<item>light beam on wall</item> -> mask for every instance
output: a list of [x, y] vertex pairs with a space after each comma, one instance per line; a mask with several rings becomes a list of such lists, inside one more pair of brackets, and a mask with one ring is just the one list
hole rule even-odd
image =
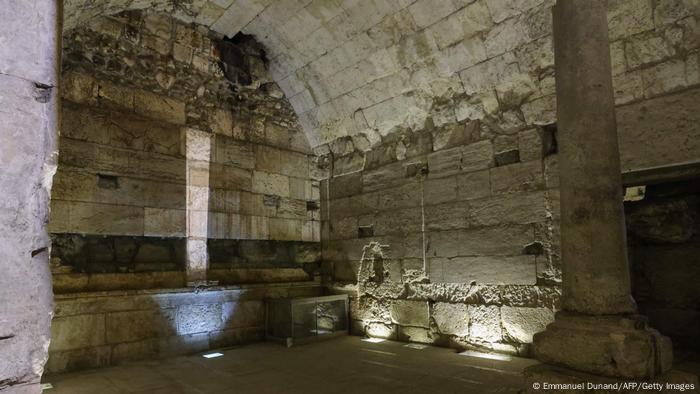
[[379, 338], [365, 338], [361, 340], [365, 342], [376, 343], [380, 343], [385, 341], [385, 339]]

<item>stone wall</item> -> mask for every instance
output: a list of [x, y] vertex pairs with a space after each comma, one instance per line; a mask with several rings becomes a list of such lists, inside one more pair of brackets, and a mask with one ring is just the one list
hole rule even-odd
[[670, 336], [679, 349], [700, 351], [697, 339], [700, 334], [700, 288], [697, 284], [700, 280], [700, 183], [696, 180], [661, 184], [647, 185], [643, 200], [625, 202], [630, 252], [630, 260], [632, 264], [634, 296], [642, 313], [648, 316], [652, 325], [666, 335]]
[[[454, 11], [426, 6], [432, 2], [417, 1], [407, 8], [417, 28], [415, 44], [413, 63], [399, 69], [397, 78], [386, 77], [381, 92], [402, 92], [373, 106], [361, 105], [360, 122], [366, 121], [374, 132], [359, 132], [316, 147], [319, 176], [329, 178], [321, 184], [323, 216], [323, 258], [330, 287], [355, 294], [354, 318], [356, 331], [423, 342], [447, 343], [524, 353], [533, 333], [542, 329], [552, 318], [560, 291], [557, 148], [550, 1], [475, 1]], [[696, 104], [700, 80], [698, 64], [699, 31], [695, 24], [700, 10], [693, 2], [652, 1], [611, 1], [608, 18], [623, 171], [678, 164], [700, 158]], [[369, 292], [356, 289], [364, 249], [371, 241], [382, 245], [383, 284]], [[410, 38], [401, 37], [387, 46], [409, 42]], [[348, 94], [359, 101], [369, 94]]]
[[[557, 176], [551, 172], [557, 155], [548, 155], [542, 138], [547, 132], [538, 128], [491, 140], [481, 138], [473, 124], [462, 123], [436, 128], [437, 142], [430, 134], [409, 132], [366, 153], [338, 158], [331, 169], [335, 175], [321, 184], [324, 219], [322, 251], [324, 265], [332, 286], [344, 291], [357, 281], [365, 245], [373, 241], [386, 246], [382, 253], [385, 286], [391, 286], [391, 291], [378, 290], [368, 295], [359, 290], [353, 312], [356, 331], [413, 341], [475, 345], [502, 351], [526, 353], [525, 344], [552, 319], [559, 295], [558, 206]], [[341, 174], [353, 159], [363, 171]], [[494, 153], [503, 140], [511, 144], [506, 152]]]
[[[171, 271], [184, 270], [195, 244], [206, 249], [206, 239], [218, 240], [218, 244], [246, 239], [250, 243], [279, 241], [282, 247], [295, 248], [295, 242], [309, 247], [320, 239], [318, 182], [309, 179], [310, 148], [283, 93], [267, 74], [265, 52], [253, 39], [242, 35], [230, 40], [195, 25], [182, 22], [167, 14], [133, 11], [91, 20], [87, 25], [64, 33], [63, 102], [59, 168], [55, 180], [50, 229], [53, 234], [53, 265], [56, 274]], [[302, 273], [311, 272], [318, 259], [308, 259], [303, 263], [288, 261]], [[72, 291], [80, 287], [65, 276], [63, 283]], [[220, 268], [241, 268], [221, 261], [211, 261]], [[256, 255], [248, 253], [248, 268], [255, 265]], [[257, 257], [264, 266], [264, 254]]]
[[321, 294], [321, 288], [316, 282], [235, 286], [204, 291], [184, 290], [126, 292], [122, 291], [83, 293], [55, 296], [55, 316], [52, 323], [52, 338], [46, 372], [53, 373], [103, 367], [136, 360], [195, 353], [207, 350], [263, 340], [265, 336], [265, 299], [271, 298], [316, 296]]

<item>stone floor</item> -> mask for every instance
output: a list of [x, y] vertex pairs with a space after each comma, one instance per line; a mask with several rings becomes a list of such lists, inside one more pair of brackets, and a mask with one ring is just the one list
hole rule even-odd
[[55, 388], [45, 390], [45, 394], [84, 394], [147, 393], [151, 394], [228, 393], [382, 393], [515, 393], [522, 385], [521, 372], [524, 367], [534, 364], [533, 360], [512, 357], [507, 360], [497, 360], [457, 354], [454, 350], [432, 347], [417, 349], [398, 342], [371, 343], [356, 337], [342, 337], [326, 341], [289, 348], [269, 342], [222, 350], [223, 357], [207, 359], [197, 355], [136, 363], [96, 370], [44, 377], [44, 382], [50, 382]]

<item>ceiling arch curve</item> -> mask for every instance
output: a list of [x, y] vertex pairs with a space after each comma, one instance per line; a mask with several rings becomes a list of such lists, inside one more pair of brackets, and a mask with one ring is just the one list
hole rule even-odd
[[508, 128], [527, 121], [519, 106], [527, 98], [548, 96], [553, 93], [549, 8], [552, 0], [443, 0], [165, 0], [94, 0], [89, 2], [66, 0], [64, 4], [64, 30], [73, 28], [97, 16], [112, 14], [131, 9], [146, 9], [171, 13], [178, 19], [199, 24], [230, 37], [239, 32], [253, 35], [265, 46], [270, 62], [270, 73], [286, 95], [295, 111], [312, 147], [350, 136], [358, 149], [369, 148], [393, 131], [402, 129], [421, 130], [429, 124], [438, 125], [457, 120], [480, 119], [494, 114], [494, 128]]

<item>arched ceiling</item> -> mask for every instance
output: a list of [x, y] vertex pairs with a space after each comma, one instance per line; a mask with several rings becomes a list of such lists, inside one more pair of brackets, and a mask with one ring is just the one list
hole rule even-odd
[[[430, 115], [435, 123], [446, 122], [455, 117], [477, 117], [499, 105], [493, 93], [478, 100], [478, 104], [461, 104], [462, 114], [449, 113], [440, 115], [438, 107], [457, 97], [466, 98], [503, 82], [529, 91], [514, 93], [531, 95], [535, 89], [541, 93], [529, 75], [520, 75], [512, 50], [526, 43], [548, 35], [548, 0], [208, 0], [64, 0], [64, 29], [70, 29], [99, 15], [113, 14], [130, 9], [146, 9], [169, 12], [184, 21], [197, 23], [230, 37], [239, 32], [254, 35], [267, 49], [271, 73], [292, 104], [312, 146], [318, 146], [341, 137], [351, 136], [357, 147], [372, 145], [396, 128], [422, 129]], [[485, 68], [474, 72], [489, 76], [486, 80], [465, 69]], [[542, 68], [550, 67], [548, 55], [544, 54]], [[492, 64], [484, 61], [499, 56], [499, 62]]]

